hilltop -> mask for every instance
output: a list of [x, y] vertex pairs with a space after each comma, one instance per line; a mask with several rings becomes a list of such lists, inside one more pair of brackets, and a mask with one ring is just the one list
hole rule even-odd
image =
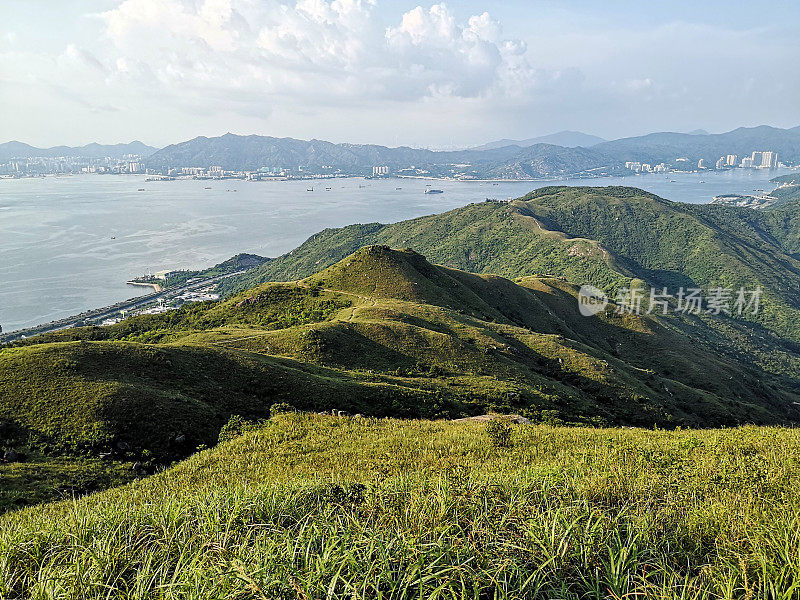
[[700, 159], [705, 159], [707, 163], [712, 164], [721, 156], [731, 154], [748, 157], [754, 151], [768, 150], [777, 152], [781, 160], [796, 162], [800, 159], [800, 127], [784, 129], [762, 125], [757, 127], [741, 127], [731, 131], [719, 134], [707, 134], [662, 132], [599, 143], [593, 149], [613, 156], [620, 161], [637, 161], [653, 163], [665, 162], [669, 163], [680, 157], [686, 157], [695, 163]]
[[507, 146], [513, 146], [526, 147], [538, 144], [545, 144], [556, 145], [564, 147], [580, 147], [589, 148], [600, 143], [608, 141], [597, 136], [587, 134], [577, 131], [562, 131], [555, 133], [521, 140], [503, 139], [490, 142], [474, 148], [474, 150], [486, 150], [500, 148]]
[[58, 146], [47, 148], [39, 148], [17, 141], [12, 141], [0, 144], [0, 161], [7, 161], [14, 158], [55, 157], [103, 158], [109, 157], [118, 159], [130, 154], [146, 157], [152, 154], [158, 150], [139, 141], [109, 145], [93, 143], [78, 147]]

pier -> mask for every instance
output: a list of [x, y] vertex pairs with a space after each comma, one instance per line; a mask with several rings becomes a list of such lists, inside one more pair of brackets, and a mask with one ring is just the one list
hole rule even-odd
[[244, 273], [246, 269], [235, 272], [195, 281], [187, 285], [155, 292], [120, 302], [113, 305], [87, 311], [62, 319], [28, 328], [0, 334], [0, 343], [7, 343], [34, 336], [75, 327], [98, 325], [105, 319], [113, 318], [132, 311], [144, 308], [162, 301], [167, 301], [179, 295], [217, 282], [226, 278]]

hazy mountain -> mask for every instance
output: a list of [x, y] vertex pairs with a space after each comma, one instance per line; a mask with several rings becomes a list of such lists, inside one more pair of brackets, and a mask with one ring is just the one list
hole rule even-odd
[[570, 148], [549, 144], [537, 144], [522, 149], [492, 166], [486, 172], [486, 176], [493, 178], [506, 179], [517, 179], [540, 178], [551, 176], [566, 176], [570, 174], [583, 173], [595, 169], [614, 164], [618, 162], [612, 157], [594, 150], [581, 147], [575, 148]]
[[742, 127], [726, 133], [718, 134], [656, 133], [643, 136], [626, 138], [602, 143], [592, 148], [612, 156], [621, 161], [668, 162], [680, 157], [686, 157], [693, 161], [704, 159], [713, 164], [721, 155], [734, 154], [745, 157], [755, 151], [771, 150], [777, 152], [781, 160], [800, 161], [800, 128], [788, 129], [781, 129], [768, 126], [759, 126], [748, 128]]
[[148, 167], [158, 169], [181, 167], [218, 165], [227, 170], [255, 170], [262, 167], [277, 168], [287, 167], [292, 168], [302, 167], [320, 169], [326, 166], [349, 170], [364, 169], [372, 165], [406, 166], [430, 161], [435, 152], [404, 147], [391, 149], [376, 145], [340, 144], [319, 140], [303, 140], [252, 135], [241, 136], [228, 133], [222, 136], [209, 138], [202, 136], [181, 143], [170, 145], [150, 156], [146, 162]]
[[384, 165], [397, 169], [413, 166], [426, 169], [431, 175], [450, 175], [452, 165], [471, 164], [473, 177], [497, 177], [516, 172], [519, 177], [541, 177], [550, 174], [576, 174], [588, 169], [608, 164], [611, 159], [606, 155], [582, 148], [563, 148], [559, 146], [539, 144], [531, 148], [509, 146], [481, 151], [473, 150], [441, 152], [405, 147], [390, 148], [377, 145], [339, 144], [318, 140], [302, 140], [251, 135], [241, 136], [229, 134], [214, 138], [200, 137], [164, 148], [147, 159], [146, 164], [149, 168], [161, 170], [174, 167], [204, 167], [218, 165], [227, 170], [256, 170], [260, 168], [299, 168], [321, 172], [327, 167], [350, 174], [370, 174], [373, 166]]
[[520, 147], [527, 147], [539, 144], [549, 144], [571, 148], [580, 147], [589, 148], [605, 141], [607, 141], [602, 138], [576, 131], [563, 131], [552, 134], [522, 140], [504, 139], [495, 141], [473, 148], [473, 150], [487, 150], [516, 145]]
[[156, 152], [157, 148], [149, 146], [139, 141], [109, 145], [94, 143], [79, 147], [58, 146], [49, 148], [39, 148], [17, 141], [11, 141], [0, 145], [0, 161], [6, 161], [16, 158], [50, 157], [59, 157], [104, 158], [102, 157], [120, 158], [129, 154], [134, 154], [146, 157]]

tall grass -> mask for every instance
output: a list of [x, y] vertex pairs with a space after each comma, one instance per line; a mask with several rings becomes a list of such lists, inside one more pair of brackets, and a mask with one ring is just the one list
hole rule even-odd
[[263, 428], [199, 454], [173, 469], [137, 483], [79, 500], [24, 510], [0, 519], [0, 597], [21, 598], [674, 598], [795, 598], [800, 596], [800, 498], [796, 483], [800, 470], [800, 432], [775, 428], [663, 432], [612, 429], [559, 429], [540, 426], [514, 428], [512, 448], [494, 448], [481, 425], [281, 415]]

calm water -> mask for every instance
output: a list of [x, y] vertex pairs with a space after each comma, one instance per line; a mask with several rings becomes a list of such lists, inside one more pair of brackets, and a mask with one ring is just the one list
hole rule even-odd
[[[126, 280], [150, 270], [208, 267], [242, 251], [272, 257], [290, 250], [321, 229], [356, 223], [380, 222], [387, 223], [443, 211], [487, 198], [519, 197], [534, 188], [553, 184], [525, 182], [492, 183], [409, 180], [350, 180], [288, 182], [200, 181], [146, 182], [142, 176], [85, 176], [0, 181], [0, 325], [8, 332], [113, 303], [142, 293], [141, 289], [124, 285]], [[647, 176], [560, 182], [573, 185], [628, 185], [640, 187], [675, 201], [702, 203], [721, 193], [746, 193], [761, 188], [770, 190], [768, 179], [780, 173], [735, 171], [723, 174]], [[444, 194], [424, 195], [426, 183], [444, 190]]]

